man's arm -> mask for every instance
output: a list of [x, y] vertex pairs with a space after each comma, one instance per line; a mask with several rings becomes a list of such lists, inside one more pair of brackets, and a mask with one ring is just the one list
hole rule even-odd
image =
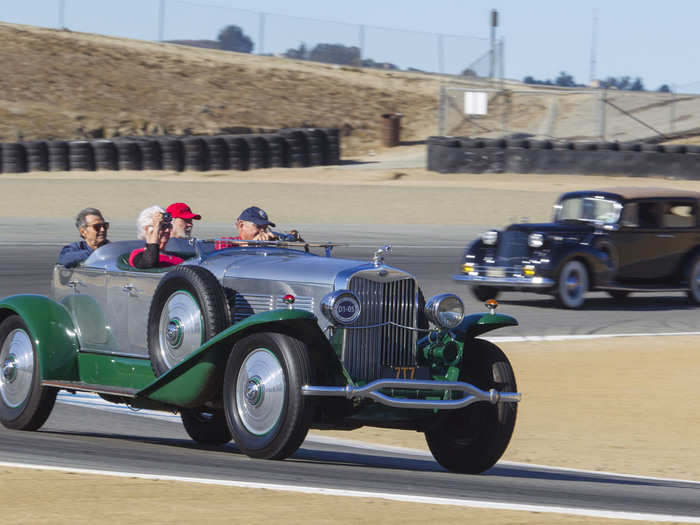
[[159, 248], [158, 244], [152, 243], [146, 243], [146, 249], [137, 254], [133, 259], [132, 264], [135, 268], [144, 269], [153, 268], [158, 266], [159, 258]]
[[87, 259], [92, 252], [93, 251], [88, 248], [81, 247], [79, 243], [76, 243], [64, 246], [58, 256], [58, 263], [68, 268], [75, 267], [81, 262]]

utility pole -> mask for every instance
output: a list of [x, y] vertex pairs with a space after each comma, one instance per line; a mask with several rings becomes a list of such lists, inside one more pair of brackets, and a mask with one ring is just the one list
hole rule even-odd
[[59, 21], [58, 28], [61, 29], [65, 29], [65, 0], [59, 0]]
[[493, 9], [491, 10], [490, 25], [491, 25], [490, 32], [490, 59], [489, 78], [493, 80], [495, 73], [495, 62], [496, 54], [495, 48], [496, 28], [498, 25], [498, 14], [497, 10]]
[[592, 86], [596, 79], [596, 59], [597, 37], [597, 30], [598, 22], [597, 9], [593, 9], [592, 33], [591, 44], [590, 67], [590, 73], [589, 84]]
[[165, 0], [159, 0], [159, 8], [158, 31], [158, 40], [162, 42], [164, 39], [164, 27], [165, 5]]

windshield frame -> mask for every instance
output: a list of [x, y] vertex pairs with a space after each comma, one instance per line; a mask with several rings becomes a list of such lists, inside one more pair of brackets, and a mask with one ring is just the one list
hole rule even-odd
[[[597, 225], [612, 226], [619, 224], [623, 208], [623, 204], [618, 200], [606, 195], [592, 194], [590, 195], [571, 195], [560, 199], [553, 207], [553, 221], [559, 223], [572, 221], [589, 223]], [[561, 218], [561, 213], [564, 207], [564, 202], [569, 201], [576, 201], [574, 200], [600, 202], [607, 202], [612, 204], [612, 214], [609, 219], [599, 218], [587, 218], [583, 217], [567, 218]]]

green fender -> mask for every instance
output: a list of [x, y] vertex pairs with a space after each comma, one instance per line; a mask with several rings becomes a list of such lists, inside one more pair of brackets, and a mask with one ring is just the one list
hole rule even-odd
[[19, 315], [26, 324], [33, 340], [38, 356], [42, 380], [60, 380], [79, 381], [78, 362], [78, 354], [79, 344], [72, 319], [67, 309], [61, 304], [46, 296], [25, 294], [10, 296], [0, 300], [0, 321], [13, 314]]
[[460, 325], [450, 331], [455, 338], [462, 341], [474, 338], [484, 333], [506, 326], [517, 326], [519, 323], [514, 317], [503, 314], [480, 313], [478, 314], [472, 314], [465, 316]]
[[271, 328], [287, 325], [292, 328], [299, 324], [304, 324], [307, 331], [310, 320], [320, 334], [315, 315], [307, 311], [295, 309], [286, 309], [259, 313], [251, 316], [231, 326], [208, 341], [186, 359], [158, 378], [153, 382], [138, 392], [137, 397], [178, 406], [199, 406], [211, 396], [212, 390], [220, 385], [228, 356], [232, 345], [239, 339], [247, 335], [253, 329], [267, 324]]

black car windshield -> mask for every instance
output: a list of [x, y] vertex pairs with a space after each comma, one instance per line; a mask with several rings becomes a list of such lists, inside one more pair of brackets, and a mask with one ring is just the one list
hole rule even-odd
[[613, 224], [618, 222], [622, 207], [620, 203], [616, 201], [602, 198], [597, 196], [593, 197], [580, 197], [564, 199], [555, 206], [555, 221], [560, 222], [573, 220], [580, 221], [593, 222], [603, 224]]

